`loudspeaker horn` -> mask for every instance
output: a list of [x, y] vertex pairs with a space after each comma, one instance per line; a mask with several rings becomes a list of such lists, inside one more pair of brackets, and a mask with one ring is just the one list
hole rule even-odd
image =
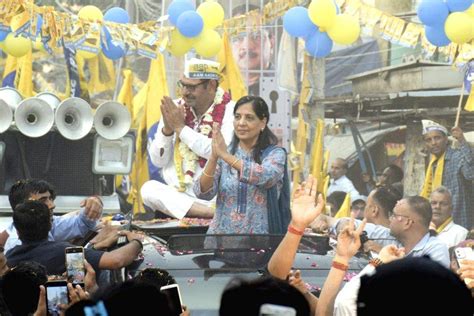
[[86, 136], [91, 130], [93, 123], [93, 117], [92, 110], [88, 102], [82, 99], [74, 97], [71, 97], [61, 102], [56, 110], [55, 119], [56, 126], [61, 135], [66, 138], [72, 140], [78, 140]]
[[42, 92], [38, 94], [37, 93], [36, 97], [41, 99], [47, 102], [53, 109], [54, 110], [58, 107], [61, 101], [56, 95], [50, 92]]
[[2, 100], [9, 105], [9, 106], [12, 110], [14, 112], [19, 104], [23, 99], [23, 98], [19, 92], [15, 89], [10, 87], [2, 87], [4, 88], [0, 88], [0, 100]]
[[97, 109], [95, 113], [94, 120], [94, 125], [96, 130], [99, 135], [106, 139], [111, 140], [117, 139], [122, 137], [129, 131], [131, 124], [131, 116], [127, 108], [123, 105], [117, 102], [112, 101], [108, 101], [101, 104]]
[[14, 113], [15, 123], [20, 132], [26, 136], [34, 138], [42, 136], [49, 132], [54, 123], [54, 112], [50, 105], [45, 101], [36, 97], [32, 97], [21, 101]]
[[0, 134], [6, 131], [11, 126], [13, 119], [13, 114], [12, 110], [8, 104], [4, 101], [0, 99]]

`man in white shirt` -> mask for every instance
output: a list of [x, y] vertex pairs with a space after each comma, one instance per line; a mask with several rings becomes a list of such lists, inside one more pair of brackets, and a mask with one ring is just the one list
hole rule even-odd
[[355, 200], [359, 195], [359, 193], [354, 186], [352, 182], [346, 175], [348, 168], [347, 162], [341, 158], [337, 158], [332, 162], [331, 167], [330, 174], [331, 178], [327, 193], [328, 197], [332, 192], [338, 191], [342, 191], [348, 193], [350, 193], [351, 197], [351, 201], [355, 201]]
[[458, 245], [461, 241], [465, 240], [468, 233], [468, 230], [461, 226], [454, 223], [452, 216], [452, 200], [450, 191], [445, 186], [440, 186], [433, 191], [430, 196], [430, 201], [432, 209], [432, 221], [431, 226], [437, 233], [438, 239], [449, 247]]
[[165, 184], [154, 180], [146, 182], [141, 189], [141, 193], [144, 204], [155, 211], [160, 211], [172, 217], [182, 219], [185, 215], [212, 219], [214, 212], [211, 201], [205, 201], [196, 198], [192, 188], [193, 179], [200, 175], [211, 153], [212, 133], [212, 125], [215, 121], [221, 125], [221, 131], [227, 144], [231, 142], [233, 135], [233, 110], [235, 103], [230, 99], [230, 95], [218, 87], [220, 77], [219, 63], [211, 61], [196, 59], [192, 59], [186, 62], [184, 73], [178, 84], [182, 97], [174, 102], [168, 97], [161, 99], [161, 108], [162, 116], [154, 139], [148, 149], [152, 163], [160, 168]]

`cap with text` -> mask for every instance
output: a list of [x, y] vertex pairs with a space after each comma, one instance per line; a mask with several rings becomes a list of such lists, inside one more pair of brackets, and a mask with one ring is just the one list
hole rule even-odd
[[208, 60], [193, 58], [186, 61], [185, 66], [184, 76], [189, 79], [220, 80], [220, 64], [217, 62]]
[[433, 121], [429, 120], [422, 120], [423, 131], [422, 134], [424, 135], [432, 131], [438, 131], [444, 133], [447, 137], [448, 133], [448, 130], [443, 126]]

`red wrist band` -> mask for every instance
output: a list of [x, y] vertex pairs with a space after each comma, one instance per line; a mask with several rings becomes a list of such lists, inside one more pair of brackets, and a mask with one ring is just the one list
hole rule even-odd
[[296, 228], [291, 225], [289, 225], [288, 228], [288, 232], [292, 233], [293, 234], [302, 236], [304, 235], [304, 231], [302, 231]]
[[348, 270], [348, 265], [335, 261], [332, 261], [332, 267], [339, 270], [346, 271]]

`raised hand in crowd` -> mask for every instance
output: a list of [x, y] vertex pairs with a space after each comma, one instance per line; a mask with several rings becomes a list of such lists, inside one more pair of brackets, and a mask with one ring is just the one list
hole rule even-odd
[[33, 315], [34, 316], [46, 316], [47, 314], [46, 292], [45, 286], [41, 285], [40, 288], [38, 303], [37, 308]]
[[98, 220], [102, 217], [103, 204], [100, 198], [96, 196], [92, 196], [85, 199], [80, 203], [80, 207], [84, 207], [84, 213], [87, 218], [91, 220]]
[[458, 274], [462, 280], [464, 280], [469, 289], [473, 290], [474, 288], [474, 260], [471, 260], [465, 259], [460, 262], [461, 266], [457, 273], [459, 273]]
[[298, 246], [305, 229], [322, 211], [323, 207], [323, 199], [321, 194], [318, 195], [316, 204], [317, 188], [317, 180], [310, 175], [305, 183], [304, 181], [296, 190], [293, 197], [293, 202], [291, 210], [292, 218], [289, 226], [288, 231], [269, 261], [268, 268], [271, 275], [280, 279], [285, 279], [289, 272], [294, 261]]
[[310, 175], [307, 180], [300, 185], [299, 186], [294, 193], [291, 211], [292, 215], [291, 225], [298, 229], [303, 230], [311, 224], [322, 212], [324, 205], [322, 195], [317, 193], [317, 180]]
[[310, 306], [311, 310], [311, 315], [315, 315], [315, 314], [317, 307], [318, 302], [318, 298], [309, 291], [306, 286], [304, 281], [301, 276], [301, 271], [299, 270], [295, 270], [297, 271], [291, 271], [288, 275], [288, 283], [297, 289], [304, 295], [308, 302]]
[[337, 241], [336, 254], [333, 260], [332, 266], [322, 289], [316, 313], [316, 315], [333, 315], [334, 303], [349, 266], [350, 259], [357, 253], [361, 246], [360, 235], [364, 229], [366, 222], [365, 218], [356, 230], [355, 227], [354, 218], [351, 218], [347, 226], [339, 233]]
[[348, 224], [339, 234], [337, 240], [336, 255], [334, 260], [347, 265], [349, 261], [359, 250], [361, 246], [360, 235], [364, 229], [366, 223], [366, 219], [363, 220], [356, 230], [355, 227], [355, 221], [352, 217]]
[[96, 280], [96, 273], [91, 264], [87, 262], [88, 261], [84, 259], [84, 263], [86, 271], [86, 273], [84, 279], [85, 291], [90, 294], [94, 293], [98, 290], [98, 286]]
[[395, 260], [402, 259], [405, 255], [405, 250], [403, 247], [399, 248], [397, 246], [393, 245], [387, 245], [381, 249], [378, 255], [378, 257], [383, 263], [387, 263], [391, 262]]
[[464, 134], [462, 129], [458, 126], [456, 126], [451, 129], [451, 134], [456, 140], [460, 142], [464, 142], [465, 140]]

